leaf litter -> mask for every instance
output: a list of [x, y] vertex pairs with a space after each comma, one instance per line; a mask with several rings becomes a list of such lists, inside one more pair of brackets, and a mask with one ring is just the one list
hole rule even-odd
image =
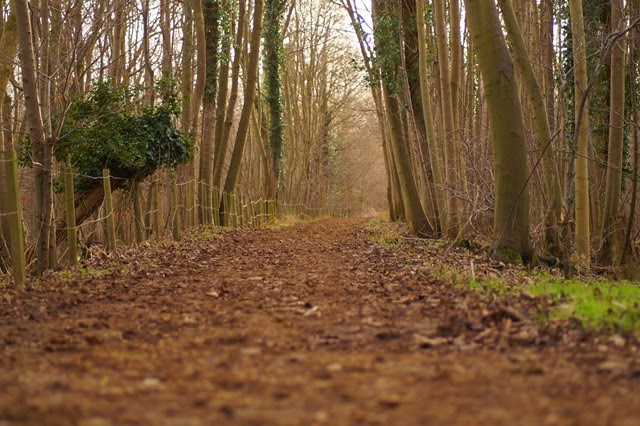
[[459, 284], [464, 273], [510, 280], [516, 289], [524, 277], [513, 267], [492, 263], [467, 251], [407, 238], [390, 245], [378, 236], [393, 224], [372, 225], [362, 219], [330, 219], [274, 229], [224, 231], [207, 238], [188, 237], [182, 241], [145, 244], [114, 257], [93, 258], [73, 274], [48, 274], [32, 289], [22, 292], [3, 290], [0, 317], [0, 424], [42, 425], [199, 424], [364, 424], [368, 425], [457, 424], [461, 425], [532, 424], [640, 424], [640, 362], [635, 335], [580, 329], [566, 319], [541, 323], [535, 318], [552, 302], [522, 290], [500, 297]]

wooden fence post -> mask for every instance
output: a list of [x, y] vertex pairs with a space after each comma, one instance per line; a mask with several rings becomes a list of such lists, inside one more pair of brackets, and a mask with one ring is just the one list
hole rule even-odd
[[105, 210], [105, 214], [107, 230], [107, 250], [112, 253], [116, 251], [116, 242], [115, 221], [113, 209], [113, 203], [111, 191], [110, 176], [109, 169], [102, 169], [104, 190]]
[[229, 195], [229, 206], [228, 210], [229, 214], [229, 221], [228, 219], [229, 226], [234, 227], [238, 227], [237, 206], [236, 195], [237, 194], [233, 193]]
[[250, 227], [255, 229], [256, 225], [256, 217], [255, 213], [254, 202], [250, 199], [248, 203], [249, 217]]
[[222, 194], [222, 212], [220, 220], [221, 220], [221, 226], [229, 227], [230, 225], [230, 196], [228, 193], [224, 192]]
[[145, 239], [146, 230], [140, 197], [140, 185], [138, 181], [134, 181], [132, 189], [133, 193], [134, 221], [135, 234], [137, 243], [141, 243]]
[[275, 200], [269, 200], [268, 204], [269, 214], [269, 219], [270, 223], [275, 223], [276, 217], [276, 204]]
[[76, 227], [74, 184], [73, 170], [70, 162], [67, 161], [64, 168], [64, 175], [65, 187], [64, 191], [66, 223], [67, 229], [67, 239], [68, 251], [67, 256], [69, 265], [72, 266], [76, 265], [77, 261], [77, 240]]
[[16, 151], [12, 149], [9, 151], [5, 151], [5, 157], [7, 162], [5, 171], [8, 190], [8, 207], [9, 214], [7, 215], [9, 224], [10, 232], [11, 255], [12, 261], [12, 272], [15, 284], [20, 287], [24, 286], [26, 278], [26, 268], [24, 244], [24, 236], [22, 216], [22, 209], [19, 194], [19, 187], [17, 158]]
[[179, 202], [179, 197], [177, 183], [177, 177], [174, 172], [171, 178], [171, 210], [172, 236], [174, 240], [179, 240], [180, 236], [180, 225]]
[[221, 203], [220, 191], [217, 187], [213, 187], [213, 193], [212, 197], [213, 207], [213, 222], [212, 222], [214, 226], [219, 226], [221, 225], [220, 216], [220, 201]]

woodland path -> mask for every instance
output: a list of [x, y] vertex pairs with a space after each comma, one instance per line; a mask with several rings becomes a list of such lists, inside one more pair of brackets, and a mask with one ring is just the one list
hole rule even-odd
[[536, 302], [524, 297], [502, 301], [430, 278], [424, 266], [425, 249], [409, 244], [401, 249], [375, 243], [364, 219], [330, 219], [274, 229], [226, 231], [180, 243], [165, 243], [124, 254], [103, 276], [79, 279], [48, 278], [39, 289], [20, 294], [6, 293], [0, 304], [0, 425], [276, 425], [517, 425], [639, 425], [640, 421], [640, 365], [636, 343], [609, 343], [601, 338], [568, 329], [540, 329], [529, 313]]

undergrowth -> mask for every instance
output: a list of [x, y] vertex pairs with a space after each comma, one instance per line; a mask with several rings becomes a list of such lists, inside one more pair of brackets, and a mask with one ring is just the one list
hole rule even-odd
[[[446, 245], [439, 241], [429, 240], [421, 240], [410, 245], [422, 251], [422, 256], [419, 276], [427, 276], [452, 285], [460, 285], [491, 296], [504, 299], [525, 295], [529, 297], [546, 298], [551, 302], [539, 312], [539, 320], [543, 322], [555, 320], [563, 320], [572, 321], [583, 328], [599, 330], [606, 329], [613, 331], [621, 330], [640, 334], [640, 284], [625, 281], [599, 280], [582, 281], [578, 280], [564, 280], [558, 275], [547, 269], [506, 268], [497, 272], [491, 265], [483, 271], [481, 265], [477, 264], [477, 276], [473, 276], [468, 265], [482, 262], [471, 251], [447, 250]], [[375, 218], [366, 223], [365, 229], [370, 233], [370, 240], [390, 250], [399, 251], [404, 250], [402, 243], [412, 239], [406, 237], [406, 232], [402, 226], [395, 223], [391, 223], [382, 218]]]

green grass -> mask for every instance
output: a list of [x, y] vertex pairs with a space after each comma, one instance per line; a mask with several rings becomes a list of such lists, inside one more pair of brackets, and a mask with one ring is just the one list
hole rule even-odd
[[373, 242], [388, 248], [394, 248], [398, 246], [402, 243], [402, 234], [400, 226], [396, 223], [392, 223], [380, 216], [377, 216], [366, 222], [365, 229], [369, 232], [370, 240]]
[[518, 293], [516, 286], [517, 285], [511, 284], [506, 281], [498, 279], [483, 279], [479, 280], [469, 280], [467, 285], [473, 289], [501, 296], [517, 295]]
[[543, 296], [548, 295], [555, 302], [553, 308], [548, 314], [549, 318], [575, 318], [586, 328], [599, 328], [621, 329], [627, 331], [640, 332], [640, 286], [635, 283], [606, 281], [586, 282], [572, 281], [538, 281], [526, 287], [528, 291], [537, 296]]

